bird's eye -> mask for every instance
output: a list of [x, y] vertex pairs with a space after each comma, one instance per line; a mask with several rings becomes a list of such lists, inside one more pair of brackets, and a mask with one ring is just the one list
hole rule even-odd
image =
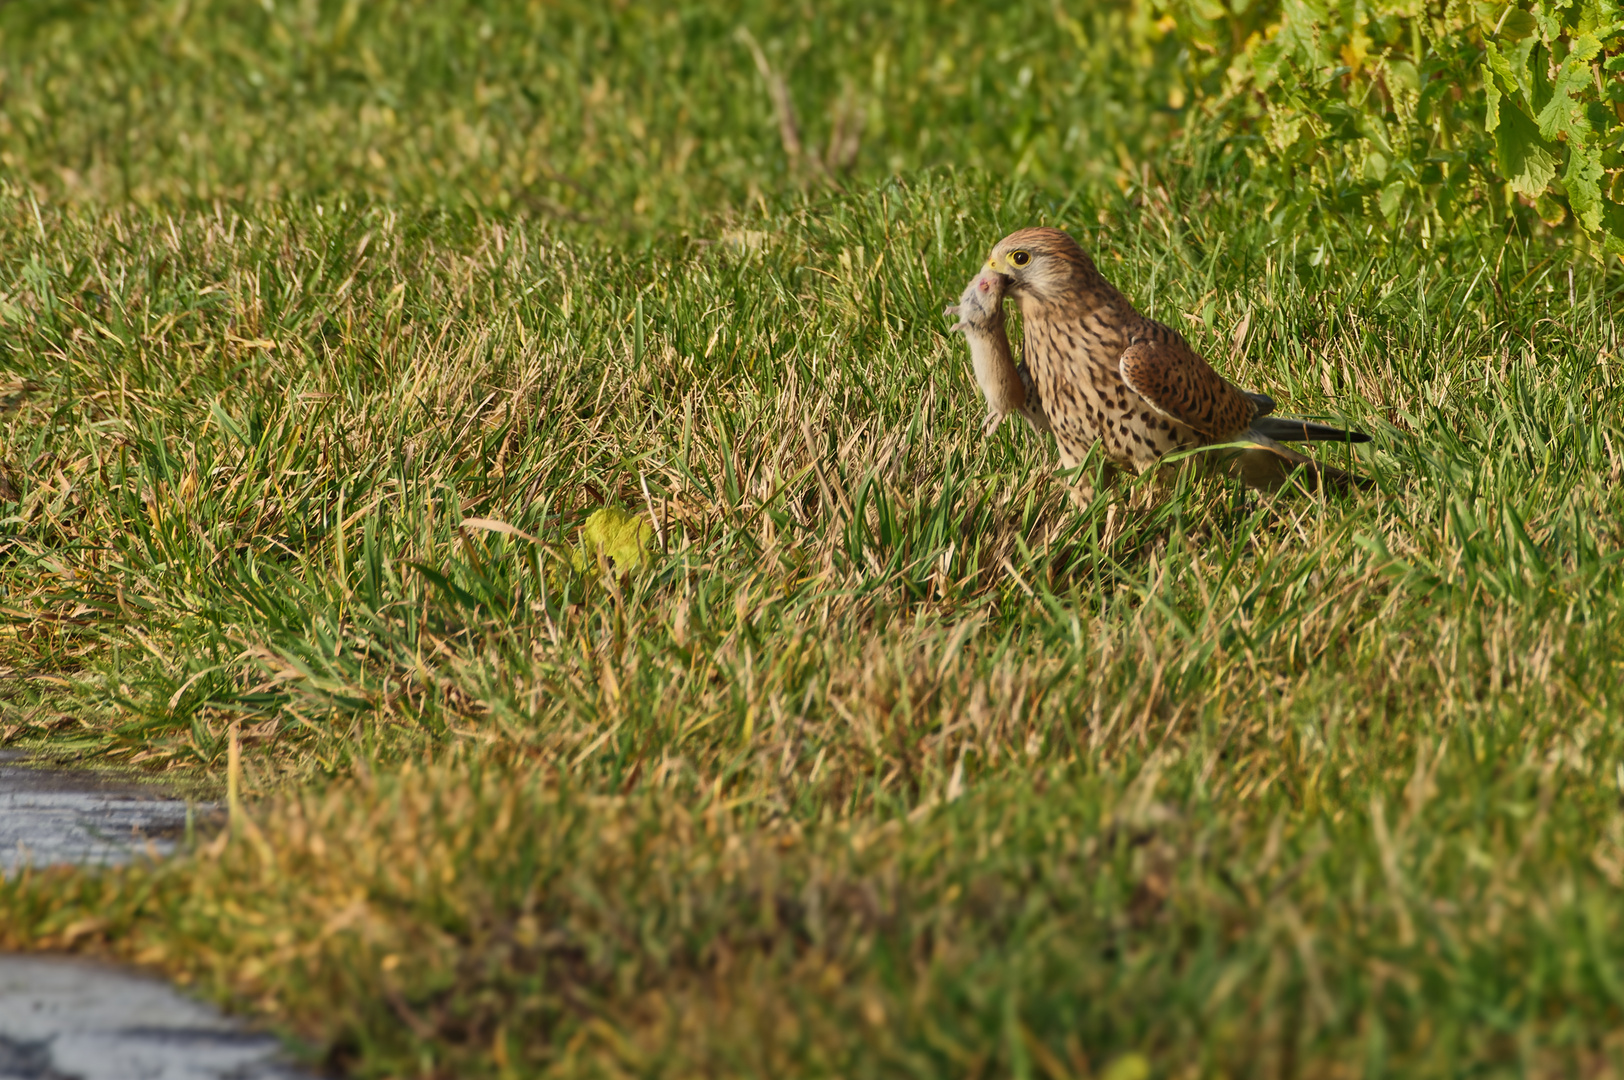
[[1031, 259], [1030, 254], [1023, 250], [1012, 253], [1009, 258], [1011, 263], [1018, 267], [1023, 267], [1029, 263]]

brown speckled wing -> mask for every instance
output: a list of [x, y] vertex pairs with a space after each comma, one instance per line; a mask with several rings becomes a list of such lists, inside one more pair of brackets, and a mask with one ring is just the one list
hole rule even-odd
[[1228, 439], [1248, 430], [1260, 406], [1226, 380], [1180, 338], [1160, 327], [1167, 336], [1161, 340], [1140, 340], [1129, 346], [1119, 360], [1119, 373], [1126, 384], [1157, 411], [1213, 439]]

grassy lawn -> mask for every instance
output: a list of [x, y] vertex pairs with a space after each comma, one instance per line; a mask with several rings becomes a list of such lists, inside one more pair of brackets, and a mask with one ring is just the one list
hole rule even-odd
[[[1520, 228], [1285, 229], [1220, 154], [1175, 135], [1164, 42], [1134, 9], [801, 8], [193, 3], [4, 7], [0, 207], [0, 745], [224, 784], [230, 731], [241, 733], [248, 820], [162, 866], [36, 873], [0, 884], [0, 947], [86, 950], [146, 963], [281, 1028], [335, 1068], [360, 1076], [1340, 1077], [1624, 1076], [1624, 414], [1616, 268]], [[1031, 223], [1066, 226], [1143, 309], [1179, 327], [1235, 381], [1376, 436], [1350, 463], [1375, 485], [1350, 497], [1258, 496], [1219, 479], [1126, 483], [1075, 506], [1052, 448], [1012, 422], [986, 441], [964, 344], [941, 314], [998, 236]], [[647, 522], [642, 558], [610, 567], [579, 539], [590, 515], [609, 506]], [[790, 156], [751, 42], [800, 107], [801, 159]]]

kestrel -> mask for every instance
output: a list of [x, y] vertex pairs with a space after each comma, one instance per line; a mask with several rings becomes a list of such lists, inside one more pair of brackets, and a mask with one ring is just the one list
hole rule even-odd
[[982, 426], [983, 435], [991, 437], [1007, 414], [1016, 413], [1038, 432], [1049, 432], [1050, 425], [1042, 409], [1028, 369], [1014, 362], [1005, 326], [1004, 298], [1007, 278], [989, 269], [983, 269], [967, 286], [958, 305], [946, 308], [943, 314], [957, 314], [960, 321], [950, 329], [964, 332], [969, 343], [974, 375], [987, 401], [988, 411]]
[[1305, 420], [1270, 416], [1275, 404], [1267, 395], [1243, 390], [1228, 382], [1174, 330], [1140, 314], [1122, 293], [1106, 281], [1081, 247], [1065, 231], [1032, 227], [1008, 235], [994, 247], [985, 269], [1008, 279], [1005, 292], [1017, 300], [1024, 325], [1024, 354], [1043, 409], [1058, 443], [1063, 467], [1078, 465], [1097, 441], [1110, 461], [1139, 474], [1172, 451], [1228, 443], [1250, 444], [1234, 455], [1247, 485], [1274, 491], [1299, 466], [1317, 478], [1339, 484], [1357, 482], [1352, 476], [1284, 447], [1277, 440], [1367, 442], [1370, 436]]

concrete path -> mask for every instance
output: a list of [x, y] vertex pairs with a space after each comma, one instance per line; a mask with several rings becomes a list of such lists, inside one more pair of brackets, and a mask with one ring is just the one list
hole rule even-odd
[[[287, 1066], [278, 1041], [183, 995], [159, 979], [104, 964], [48, 954], [0, 954], [0, 1080], [298, 1080], [309, 1076]], [[19, 755], [0, 751], [0, 873], [11, 874], [23, 867], [67, 863], [105, 865], [169, 853], [183, 834], [189, 807], [158, 788], [83, 771], [29, 768], [19, 764]], [[193, 814], [214, 814], [213, 804], [198, 804]]]
[[186, 997], [159, 980], [94, 962], [52, 956], [0, 954], [0, 1077], [13, 1080], [293, 1080], [301, 1075], [282, 1064], [278, 1040], [247, 1031], [241, 1023]]
[[[40, 866], [62, 863], [100, 865], [124, 862], [141, 854], [166, 855], [184, 832], [188, 806], [161, 788], [86, 771], [32, 768], [19, 764], [24, 755], [0, 750], [0, 873], [10, 873], [29, 863]], [[194, 807], [194, 812], [214, 813], [213, 803]]]

